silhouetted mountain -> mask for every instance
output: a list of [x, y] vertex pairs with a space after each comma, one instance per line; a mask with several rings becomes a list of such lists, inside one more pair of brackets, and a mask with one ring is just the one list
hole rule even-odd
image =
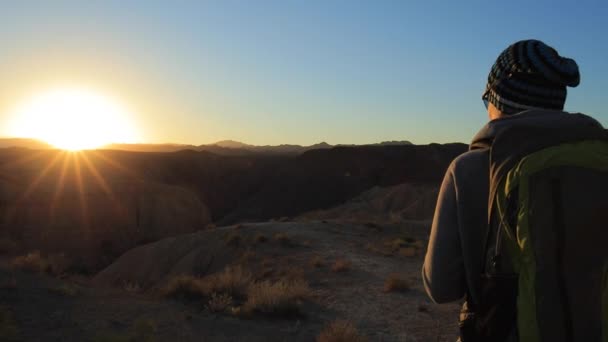
[[205, 150], [223, 154], [229, 154], [225, 152], [232, 150], [231, 156], [237, 154], [244, 155], [243, 151], [246, 151], [256, 153], [282, 155], [295, 155], [303, 153], [303, 152], [315, 149], [322, 149], [331, 148], [332, 146], [324, 142], [308, 146], [305, 146], [289, 144], [256, 146], [243, 143], [231, 140], [225, 140], [212, 144], [199, 146], [199, 150]]
[[35, 139], [21, 138], [0, 138], [0, 148], [18, 148], [41, 149], [52, 149], [52, 146], [44, 142]]
[[286, 216], [292, 216], [315, 209], [326, 209], [344, 202], [349, 199], [374, 186], [388, 186], [403, 183], [422, 183], [439, 184], [448, 165], [456, 156], [466, 151], [467, 146], [463, 144], [450, 144], [444, 145], [433, 144], [429, 145], [401, 145], [379, 146], [339, 147], [322, 150], [311, 150], [284, 164], [266, 180], [258, 192], [239, 204], [235, 210], [221, 220], [220, 225], [242, 221], [259, 221]]
[[168, 143], [164, 144], [136, 144], [116, 143], [112, 143], [114, 144], [109, 144], [103, 147], [104, 149], [117, 150], [131, 151], [138, 152], [174, 152], [182, 150], [196, 150], [199, 148], [197, 146], [184, 144], [172, 144]]
[[467, 149], [465, 144], [434, 145], [407, 145], [342, 147], [311, 150], [298, 155], [257, 153], [231, 156], [202, 151], [186, 150], [171, 153], [101, 150], [70, 153], [54, 150], [0, 149], [0, 235], [9, 234], [31, 249], [51, 248], [75, 254], [117, 255], [138, 243], [202, 229], [211, 220], [221, 224], [246, 221], [260, 221], [287, 216], [291, 217], [314, 210], [322, 210], [337, 206], [375, 186], [385, 187], [405, 183], [423, 183], [436, 188], [451, 160]]

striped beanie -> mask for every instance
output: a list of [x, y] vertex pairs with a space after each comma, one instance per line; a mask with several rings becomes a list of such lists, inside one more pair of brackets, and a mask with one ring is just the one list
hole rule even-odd
[[513, 114], [528, 109], [546, 109], [563, 110], [567, 92], [565, 86], [576, 87], [581, 80], [577, 63], [572, 59], [560, 56], [555, 49], [538, 40], [522, 40], [511, 45], [500, 54], [490, 72], [483, 98], [491, 103], [505, 114]]

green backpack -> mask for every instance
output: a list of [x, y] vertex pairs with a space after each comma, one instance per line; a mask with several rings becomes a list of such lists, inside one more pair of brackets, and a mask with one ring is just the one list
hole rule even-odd
[[608, 133], [594, 120], [581, 114], [560, 113], [555, 120], [525, 120], [517, 115], [491, 142], [477, 142], [490, 150], [490, 191], [487, 234], [485, 241], [480, 303], [476, 305], [476, 332], [478, 341], [500, 341], [514, 335], [521, 342], [549, 341], [553, 342], [588, 341], [608, 342]]

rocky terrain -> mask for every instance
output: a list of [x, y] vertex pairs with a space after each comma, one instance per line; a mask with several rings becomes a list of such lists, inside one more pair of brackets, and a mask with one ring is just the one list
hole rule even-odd
[[0, 339], [34, 341], [164, 341], [168, 340], [251, 341], [337, 341], [340, 335], [347, 340], [390, 341], [449, 341], [455, 338], [457, 305], [435, 306], [427, 298], [421, 285], [420, 271], [439, 184], [450, 160], [465, 150], [464, 144], [419, 146], [404, 145], [341, 147], [308, 151], [298, 155], [251, 154], [226, 156], [203, 151], [152, 153], [103, 150], [70, 153], [53, 150], [0, 149]]

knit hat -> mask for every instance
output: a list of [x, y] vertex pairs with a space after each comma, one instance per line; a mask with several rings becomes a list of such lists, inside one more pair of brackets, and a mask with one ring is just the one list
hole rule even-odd
[[572, 59], [560, 56], [555, 49], [538, 40], [522, 40], [511, 45], [500, 54], [490, 72], [483, 98], [491, 103], [505, 114], [512, 114], [528, 109], [548, 109], [563, 110], [567, 92], [565, 86], [576, 87], [581, 80], [577, 63]]

